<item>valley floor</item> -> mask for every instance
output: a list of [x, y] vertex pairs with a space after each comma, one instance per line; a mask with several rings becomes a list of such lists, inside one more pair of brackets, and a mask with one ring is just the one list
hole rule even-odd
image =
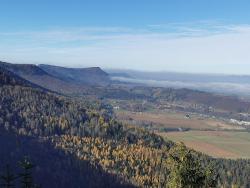
[[235, 159], [238, 158], [250, 158], [250, 132], [240, 132], [218, 131], [187, 131], [185, 132], [177, 132], [159, 133], [162, 137], [175, 141], [180, 141], [185, 143], [189, 147], [214, 157]]
[[193, 149], [217, 158], [230, 158], [228, 159], [250, 158], [250, 132], [247, 132], [245, 128], [227, 122], [216, 118], [212, 118], [193, 114], [187, 114], [179, 112], [165, 112], [161, 111], [157, 112], [156, 111], [140, 112], [134, 112], [123, 110], [117, 110], [116, 113], [118, 118], [124, 122], [147, 128], [148, 129], [160, 135], [169, 140], [177, 142], [184, 142], [184, 144]]

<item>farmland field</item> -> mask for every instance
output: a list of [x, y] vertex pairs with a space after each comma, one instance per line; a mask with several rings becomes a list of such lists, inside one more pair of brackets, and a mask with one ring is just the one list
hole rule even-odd
[[158, 133], [165, 138], [175, 141], [180, 141], [184, 142], [187, 146], [196, 150], [207, 154], [214, 157], [229, 158], [235, 159], [238, 158], [250, 158], [250, 132], [242, 132], [220, 131], [187, 131], [185, 132], [176, 132], [162, 133]]
[[192, 115], [191, 114], [189, 118], [187, 118], [185, 113], [177, 112], [172, 113], [168, 112], [139, 112], [121, 111], [117, 111], [116, 113], [119, 119], [125, 121], [127, 121], [127, 123], [131, 123], [136, 122], [135, 124], [138, 124], [138, 122], [142, 122], [156, 124], [154, 125], [158, 127], [169, 128], [185, 128], [195, 130], [244, 130], [244, 128], [239, 126], [228, 123], [221, 120], [204, 117], [201, 117], [197, 115]]
[[[242, 158], [250, 158], [250, 133], [245, 131], [245, 128], [217, 119], [210, 118], [192, 114], [187, 118], [185, 113], [177, 112], [134, 112], [128, 111], [120, 110], [116, 111], [117, 117], [121, 120], [127, 123], [131, 123], [137, 125], [143, 122], [144, 125], [151, 124], [150, 128], [160, 135], [170, 140], [183, 142], [189, 147], [193, 149], [217, 158], [229, 158], [233, 159]], [[165, 128], [169, 129], [174, 128], [185, 128], [190, 131], [169, 131], [171, 132], [161, 131]]]

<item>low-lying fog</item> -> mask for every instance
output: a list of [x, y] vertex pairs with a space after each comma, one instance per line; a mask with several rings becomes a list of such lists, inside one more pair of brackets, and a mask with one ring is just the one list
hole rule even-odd
[[212, 92], [225, 94], [230, 95], [236, 95], [250, 98], [250, 76], [230, 75], [208, 74], [197, 74], [179, 73], [175, 73], [161, 72], [157, 73], [133, 71], [119, 70], [107, 70], [113, 80], [117, 80], [123, 82], [131, 83], [135, 84], [151, 86], [167, 87], [178, 88], [186, 88]]

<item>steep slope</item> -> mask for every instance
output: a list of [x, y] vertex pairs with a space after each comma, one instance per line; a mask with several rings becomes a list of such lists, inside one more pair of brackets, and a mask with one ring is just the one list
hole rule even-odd
[[1, 67], [0, 68], [0, 86], [7, 85], [14, 85], [27, 86], [31, 86], [31, 83], [9, 71]]
[[86, 84], [80, 83], [72, 83], [71, 81], [54, 76], [48, 73], [39, 67], [35, 65], [27, 64], [13, 64], [2, 62], [0, 62], [0, 67], [1, 67], [6, 70], [8, 70], [25, 79], [31, 82], [40, 86], [48, 89], [52, 91], [55, 91], [60, 93], [69, 94], [82, 94], [87, 93], [87, 92], [92, 90], [91, 87], [87, 86]]
[[[1, 83], [0, 88], [0, 157], [1, 164], [0, 169], [1, 176], [5, 170], [5, 165], [10, 164], [13, 171], [17, 174], [16, 167], [21, 159], [25, 156], [29, 156], [36, 166], [34, 170], [34, 174], [35, 182], [43, 187], [104, 187], [134, 187], [116, 175], [105, 172], [99, 164], [91, 164], [90, 161], [84, 161], [80, 160], [73, 155], [66, 153], [61, 149], [55, 149], [49, 137], [62, 134], [78, 134], [77, 129], [85, 122], [94, 121], [99, 116], [94, 110], [94, 108], [89, 108], [83, 103], [74, 102], [69, 99], [52, 94], [40, 89], [34, 88], [32, 84], [16, 75], [0, 67], [0, 78]], [[99, 114], [108, 119], [110, 117], [102, 109]], [[91, 125], [89, 130], [84, 131], [86, 135], [93, 135]], [[0, 185], [3, 179], [0, 177]], [[79, 135], [84, 134], [79, 132]]]
[[72, 89], [76, 87], [80, 88], [84, 86], [104, 86], [110, 83], [109, 75], [98, 67], [84, 68], [68, 68], [56, 66], [46, 65], [39, 65], [39, 66], [31, 64], [12, 64], [4, 62], [0, 62], [0, 67], [8, 70], [28, 80], [44, 87], [45, 86], [49, 89], [49, 87], [54, 87], [56, 91], [59, 87], [68, 88]]
[[95, 85], [106, 85], [110, 83], [109, 75], [98, 67], [84, 68], [68, 68], [56, 66], [46, 65], [44, 65], [43, 64], [38, 66], [51, 75], [55, 76], [63, 80], [68, 81], [74, 83], [82, 84]]
[[[18, 135], [30, 136], [37, 138], [47, 138], [55, 144], [58, 149], [72, 154], [76, 156], [78, 160], [89, 161], [96, 168], [101, 165], [106, 173], [115, 174], [122, 176], [124, 170], [128, 166], [133, 173], [127, 174], [120, 181], [123, 185], [127, 178], [135, 184], [141, 184], [139, 178], [145, 176], [139, 175], [135, 176], [137, 165], [130, 166], [126, 163], [122, 164], [122, 158], [113, 162], [115, 155], [119, 155], [122, 146], [131, 150], [135, 149], [143, 151], [143, 154], [132, 156], [139, 161], [146, 155], [148, 161], [152, 151], [154, 156], [160, 152], [159, 147], [164, 143], [162, 139], [149, 133], [132, 128], [129, 129], [103, 115], [99, 115], [96, 111], [88, 111], [80, 104], [60, 98], [27, 88], [13, 87], [6, 86], [0, 89], [1, 102], [0, 119], [0, 126]], [[49, 164], [38, 158], [40, 154], [34, 155], [30, 152], [24, 152], [24, 155], [29, 154], [39, 166], [45, 165], [45, 169]], [[100, 158], [100, 156], [109, 152], [105, 150], [111, 148], [110, 159], [112, 166], [106, 166], [105, 158]], [[149, 162], [143, 162], [138, 165], [147, 167], [147, 172], [149, 166], [153, 165], [154, 159]], [[9, 156], [14, 152], [15, 154], [15, 149], [8, 147]], [[93, 183], [102, 182], [97, 176], [96, 179]], [[137, 146], [138, 140], [144, 140], [143, 143]], [[59, 175], [62, 181], [68, 178]], [[86, 140], [85, 144], [80, 142], [81, 139]], [[103, 149], [101, 153], [96, 149]], [[51, 172], [57, 173], [52, 168]], [[57, 169], [58, 175], [61, 169]], [[151, 179], [148, 175], [146, 180]], [[81, 185], [82, 180], [77, 183]], [[29, 148], [33, 148], [27, 143]], [[84, 169], [84, 165], [79, 167]], [[51, 161], [57, 161], [56, 158]], [[48, 153], [53, 152], [48, 150]], [[121, 187], [114, 185], [114, 187]], [[83, 150], [85, 147], [87, 150]], [[104, 178], [102, 175], [100, 178]], [[116, 150], [117, 154], [114, 153]], [[131, 158], [130, 160], [135, 160]]]
[[17, 86], [30, 87], [34, 88], [39, 89], [42, 91], [49, 91], [49, 90], [40, 86], [30, 82], [31, 81], [26, 80], [23, 78], [8, 70], [2, 67], [0, 67], [0, 86], [8, 85], [9, 86]]
[[[24, 156], [27, 156], [35, 166], [32, 172], [35, 184], [39, 185], [43, 188], [53, 188], [57, 187], [64, 188], [78, 188], [82, 187], [87, 188], [104, 188], [108, 187], [115, 188], [119, 187], [124, 188], [133, 188], [134, 186], [126, 183], [120, 178], [114, 175], [104, 172], [100, 166], [95, 166], [88, 161], [81, 161], [74, 156], [66, 153], [63, 150], [55, 149], [53, 145], [47, 139], [41, 138], [37, 138], [19, 135], [7, 131], [0, 127], [0, 159], [1, 163], [0, 168], [1, 177], [8, 163], [13, 174], [20, 173], [18, 167], [18, 163], [22, 160]], [[18, 180], [15, 180], [12, 187], [20, 187]], [[0, 185], [2, 182], [2, 178], [0, 178]]]
[[35, 65], [31, 64], [12, 64], [4, 62], [0, 62], [0, 66], [3, 68], [7, 69], [21, 76], [30, 75], [38, 75], [43, 76], [41, 75], [46, 75], [47, 73]]

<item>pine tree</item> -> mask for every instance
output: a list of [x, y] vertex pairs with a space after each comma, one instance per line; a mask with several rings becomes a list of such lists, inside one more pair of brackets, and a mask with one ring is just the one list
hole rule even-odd
[[34, 167], [34, 166], [26, 156], [22, 161], [19, 162], [20, 167], [23, 169], [23, 172], [19, 174], [20, 179], [21, 177], [21, 182], [22, 188], [30, 188], [34, 187], [33, 183], [32, 172], [31, 172]]
[[216, 181], [213, 170], [203, 167], [197, 157], [182, 143], [180, 144], [179, 144], [175, 147], [171, 149], [169, 156], [169, 161], [168, 161], [171, 168], [169, 187], [182, 188], [188, 188], [213, 187], [216, 182]]
[[0, 186], [6, 188], [10, 188], [14, 187], [14, 182], [17, 178], [17, 176], [14, 176], [16, 175], [12, 173], [9, 165], [6, 165], [6, 169], [5, 173], [0, 176], [0, 177], [2, 184], [1, 182]]

